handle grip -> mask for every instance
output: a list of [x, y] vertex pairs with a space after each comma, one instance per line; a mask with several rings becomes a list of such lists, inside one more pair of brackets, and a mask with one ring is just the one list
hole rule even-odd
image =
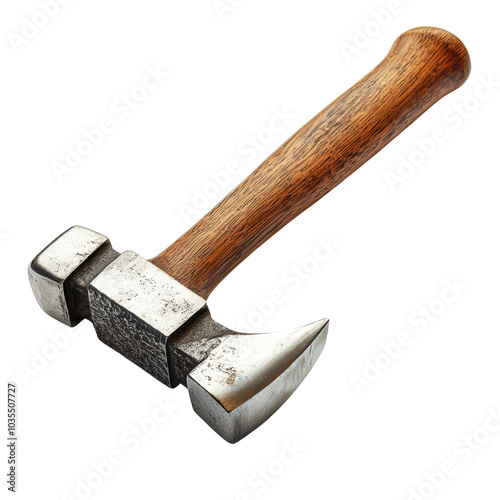
[[408, 30], [396, 40], [387, 56], [378, 66], [305, 125], [280, 147], [224, 199], [188, 231], [162, 253], [150, 261], [199, 295], [206, 299], [216, 286], [240, 263], [270, 237], [341, 182], [379, 151], [442, 97], [461, 86], [468, 78], [471, 66], [467, 50], [461, 41], [450, 33], [437, 28], [424, 27]]

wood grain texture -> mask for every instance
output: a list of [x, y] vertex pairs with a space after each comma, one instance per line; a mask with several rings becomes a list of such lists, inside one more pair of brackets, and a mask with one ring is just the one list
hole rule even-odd
[[407, 31], [396, 40], [386, 58], [372, 71], [317, 115], [290, 138], [225, 198], [187, 232], [162, 253], [150, 261], [202, 297], [207, 298], [216, 286], [240, 263], [257, 248], [290, 221], [326, 194], [379, 151], [438, 100], [464, 83], [470, 74], [470, 61], [468, 53], [462, 42], [452, 34], [437, 28], [423, 27]]

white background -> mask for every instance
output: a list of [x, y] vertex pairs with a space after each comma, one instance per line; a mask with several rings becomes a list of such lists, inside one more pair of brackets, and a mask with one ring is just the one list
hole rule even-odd
[[[397, 9], [389, 1], [247, 0], [220, 15], [210, 0], [70, 1], [19, 45], [24, 25], [41, 10], [36, 0], [1, 2], [1, 90], [2, 164], [0, 246], [3, 361], [5, 379], [18, 383], [18, 499], [116, 498], [297, 499], [307, 498], [384, 499], [430, 498], [451, 499], [499, 499], [500, 432], [488, 417], [500, 408], [499, 252], [499, 196], [498, 124], [500, 86], [498, 15], [492, 2], [401, 0]], [[439, 26], [459, 35], [470, 51], [474, 70], [467, 84], [438, 103], [382, 152], [245, 261], [215, 290], [209, 302], [214, 317], [231, 328], [250, 320], [256, 331], [290, 328], [328, 316], [332, 322], [325, 352], [300, 388], [267, 423], [237, 445], [228, 445], [192, 412], [186, 389], [170, 390], [99, 342], [88, 321], [73, 332], [42, 313], [32, 295], [25, 272], [30, 259], [53, 238], [76, 223], [108, 235], [117, 251], [131, 249], [150, 259], [189, 228], [192, 221], [182, 212], [231, 161], [241, 169], [207, 204], [201, 215], [310, 118], [380, 62], [401, 32], [422, 25]], [[75, 147], [105, 117], [116, 127], [79, 165], [58, 178], [53, 163], [64, 162], [68, 147]], [[150, 66], [170, 73], [125, 119], [126, 110], [118, 114], [116, 101], [140, 84]], [[285, 109], [295, 117], [253, 157], [241, 153], [249, 136], [262, 134], [276, 111]], [[419, 165], [391, 191], [386, 173], [397, 173], [401, 158], [417, 158]], [[388, 363], [381, 345], [393, 342], [404, 331], [413, 341]], [[340, 244], [328, 259], [316, 264], [311, 260], [320, 237]], [[447, 135], [424, 160], [415, 141], [427, 141], [438, 127]], [[274, 288], [283, 290], [285, 301], [263, 317], [257, 307], [268, 301]], [[286, 279], [294, 265], [312, 270], [296, 290]], [[358, 392], [353, 381], [365, 376], [366, 364], [386, 362], [386, 368], [375, 372]], [[110, 456], [122, 458], [105, 479], [97, 475], [94, 464], [109, 461]], [[458, 283], [462, 290], [445, 304], [439, 301], [447, 280]], [[158, 397], [176, 407], [165, 421], [159, 423]], [[420, 318], [420, 306], [437, 312], [430, 321]], [[143, 442], [133, 441], [131, 432], [142, 426]], [[449, 476], [436, 473], [446, 463], [454, 471]], [[356, 45], [356, 53], [346, 58], [346, 44]], [[488, 94], [482, 80], [497, 82]], [[363, 46], [362, 30], [371, 32]], [[431, 474], [441, 487], [427, 483]], [[462, 107], [468, 117], [457, 118]]]

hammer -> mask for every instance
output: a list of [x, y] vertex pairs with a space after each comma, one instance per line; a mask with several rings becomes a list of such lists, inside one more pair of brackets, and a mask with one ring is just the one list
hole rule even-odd
[[449, 32], [437, 28], [423, 27], [409, 30], [396, 39], [385, 60], [300, 129], [206, 215], [161, 254], [147, 261], [132, 251], [120, 253], [114, 250], [106, 236], [80, 226], [74, 226], [54, 240], [30, 263], [29, 276], [34, 295], [45, 313], [67, 325], [74, 326], [85, 318], [93, 322], [98, 338], [169, 387], [186, 385], [195, 412], [228, 442], [235, 443], [266, 421], [289, 397], [309, 372], [323, 350], [329, 322], [325, 319], [292, 330], [263, 334], [249, 334], [232, 331], [212, 319], [206, 301], [217, 285], [240, 263], [270, 237], [331, 190], [379, 151], [443, 96], [460, 87], [470, 75], [470, 59], [464, 44]]

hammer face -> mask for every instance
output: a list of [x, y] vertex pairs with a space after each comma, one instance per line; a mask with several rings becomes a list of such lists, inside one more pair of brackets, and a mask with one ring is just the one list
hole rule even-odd
[[73, 300], [71, 291], [68, 286], [68, 282], [79, 270], [87, 265], [94, 255], [102, 254], [104, 250], [112, 249], [108, 238], [98, 233], [80, 226], [74, 226], [58, 237], [41, 252], [32, 262], [28, 270], [30, 282], [35, 296], [41, 308], [50, 316], [69, 326], [76, 326], [83, 318], [78, 309], [78, 304]]
[[88, 287], [91, 317], [98, 336], [103, 342], [139, 366], [169, 387], [174, 387], [178, 382], [174, 379], [168, 357], [167, 342], [169, 337], [206, 305], [205, 300], [188, 289], [155, 266], [133, 252], [128, 251], [123, 253], [97, 276]]

